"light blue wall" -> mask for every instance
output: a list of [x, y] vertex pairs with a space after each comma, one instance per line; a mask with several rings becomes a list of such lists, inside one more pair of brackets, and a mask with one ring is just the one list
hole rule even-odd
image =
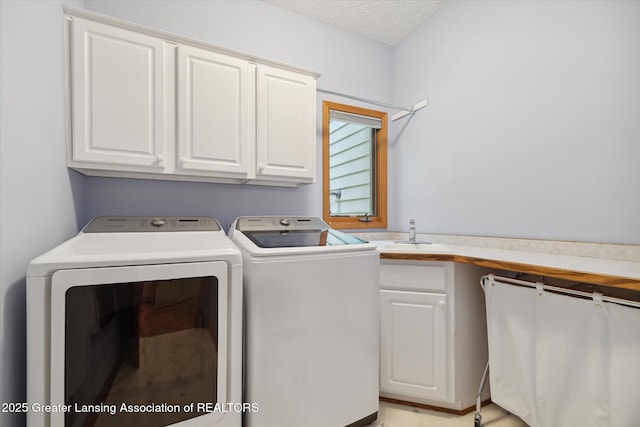
[[426, 96], [430, 101], [428, 108], [416, 114], [390, 151], [390, 170], [395, 172], [390, 181], [393, 194], [390, 229], [406, 229], [407, 218], [415, 217], [418, 231], [438, 233], [640, 244], [640, 63], [640, 1], [499, 1], [450, 1], [394, 49], [394, 103], [410, 104]]
[[[323, 73], [318, 82], [319, 88], [390, 102], [392, 84], [392, 47], [339, 30], [261, 1], [155, 1], [151, 0], [131, 1], [86, 0], [87, 9], [141, 24], [205, 41], [213, 44], [309, 69]], [[231, 185], [96, 178], [88, 178], [86, 182], [85, 221], [96, 215], [115, 214], [207, 215], [216, 217], [225, 228], [239, 215], [286, 214], [322, 216], [322, 185], [320, 177], [316, 183], [296, 189], [245, 185]], [[325, 97], [319, 93], [317, 105], [318, 141], [317, 171], [321, 171], [321, 102]], [[332, 97], [335, 102], [351, 102], [344, 99]]]
[[[25, 275], [28, 262], [32, 259], [75, 234], [81, 214], [83, 181], [66, 167], [65, 144], [65, 96], [63, 23], [61, 1], [2, 1], [0, 5], [0, 343], [0, 402], [25, 402]], [[0, 412], [0, 425], [9, 427], [24, 425], [24, 416]]]

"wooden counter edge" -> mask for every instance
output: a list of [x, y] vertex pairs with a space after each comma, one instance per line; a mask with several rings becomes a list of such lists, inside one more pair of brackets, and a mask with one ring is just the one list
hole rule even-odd
[[380, 259], [409, 260], [436, 261], [448, 261], [464, 263], [498, 269], [551, 277], [593, 284], [615, 288], [625, 289], [635, 291], [640, 291], [640, 279], [634, 279], [602, 274], [581, 272], [572, 270], [528, 264], [516, 262], [495, 260], [466, 256], [451, 254], [425, 254], [391, 253], [380, 253]]

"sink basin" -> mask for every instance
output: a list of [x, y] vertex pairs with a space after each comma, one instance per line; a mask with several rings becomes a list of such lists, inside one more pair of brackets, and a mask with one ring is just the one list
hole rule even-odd
[[451, 249], [444, 245], [435, 243], [423, 242], [412, 243], [403, 241], [401, 242], [392, 242], [380, 247], [380, 252], [398, 252], [421, 253], [452, 253]]

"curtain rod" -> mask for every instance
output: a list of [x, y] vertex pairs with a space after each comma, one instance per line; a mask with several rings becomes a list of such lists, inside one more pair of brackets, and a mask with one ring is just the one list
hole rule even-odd
[[382, 102], [372, 100], [355, 96], [319, 88], [316, 91], [334, 95], [335, 95], [352, 99], [367, 103], [384, 107], [390, 108], [401, 111], [412, 112], [412, 109]]
[[596, 294], [604, 301], [628, 306], [636, 308], [640, 308], [640, 302], [631, 300], [617, 298], [608, 296], [604, 296], [600, 293], [596, 292], [591, 293], [583, 291], [579, 291], [568, 288], [554, 286], [538, 282], [532, 282], [504, 277], [496, 276], [492, 274], [488, 274], [481, 278], [481, 285], [484, 289], [486, 280], [492, 280], [498, 283], [536, 288], [539, 286], [543, 289], [565, 294], [568, 295], [578, 296], [590, 299], [593, 299]]
[[392, 122], [408, 115], [413, 115], [417, 111], [427, 106], [427, 100], [423, 100], [415, 104], [410, 107], [404, 107], [378, 101], [368, 99], [356, 96], [346, 94], [338, 92], [317, 88], [316, 90], [319, 92], [335, 95], [383, 107], [403, 111], [392, 116]]

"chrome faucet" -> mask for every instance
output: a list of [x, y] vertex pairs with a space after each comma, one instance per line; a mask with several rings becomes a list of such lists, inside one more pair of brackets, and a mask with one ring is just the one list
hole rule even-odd
[[410, 219], [409, 222], [409, 243], [411, 243], [415, 244], [416, 242], [415, 219]]
[[409, 223], [409, 235], [407, 240], [396, 241], [395, 243], [415, 245], [414, 247], [418, 249], [420, 246], [418, 245], [428, 245], [432, 242], [424, 241], [418, 241], [416, 238], [415, 220], [410, 218]]

